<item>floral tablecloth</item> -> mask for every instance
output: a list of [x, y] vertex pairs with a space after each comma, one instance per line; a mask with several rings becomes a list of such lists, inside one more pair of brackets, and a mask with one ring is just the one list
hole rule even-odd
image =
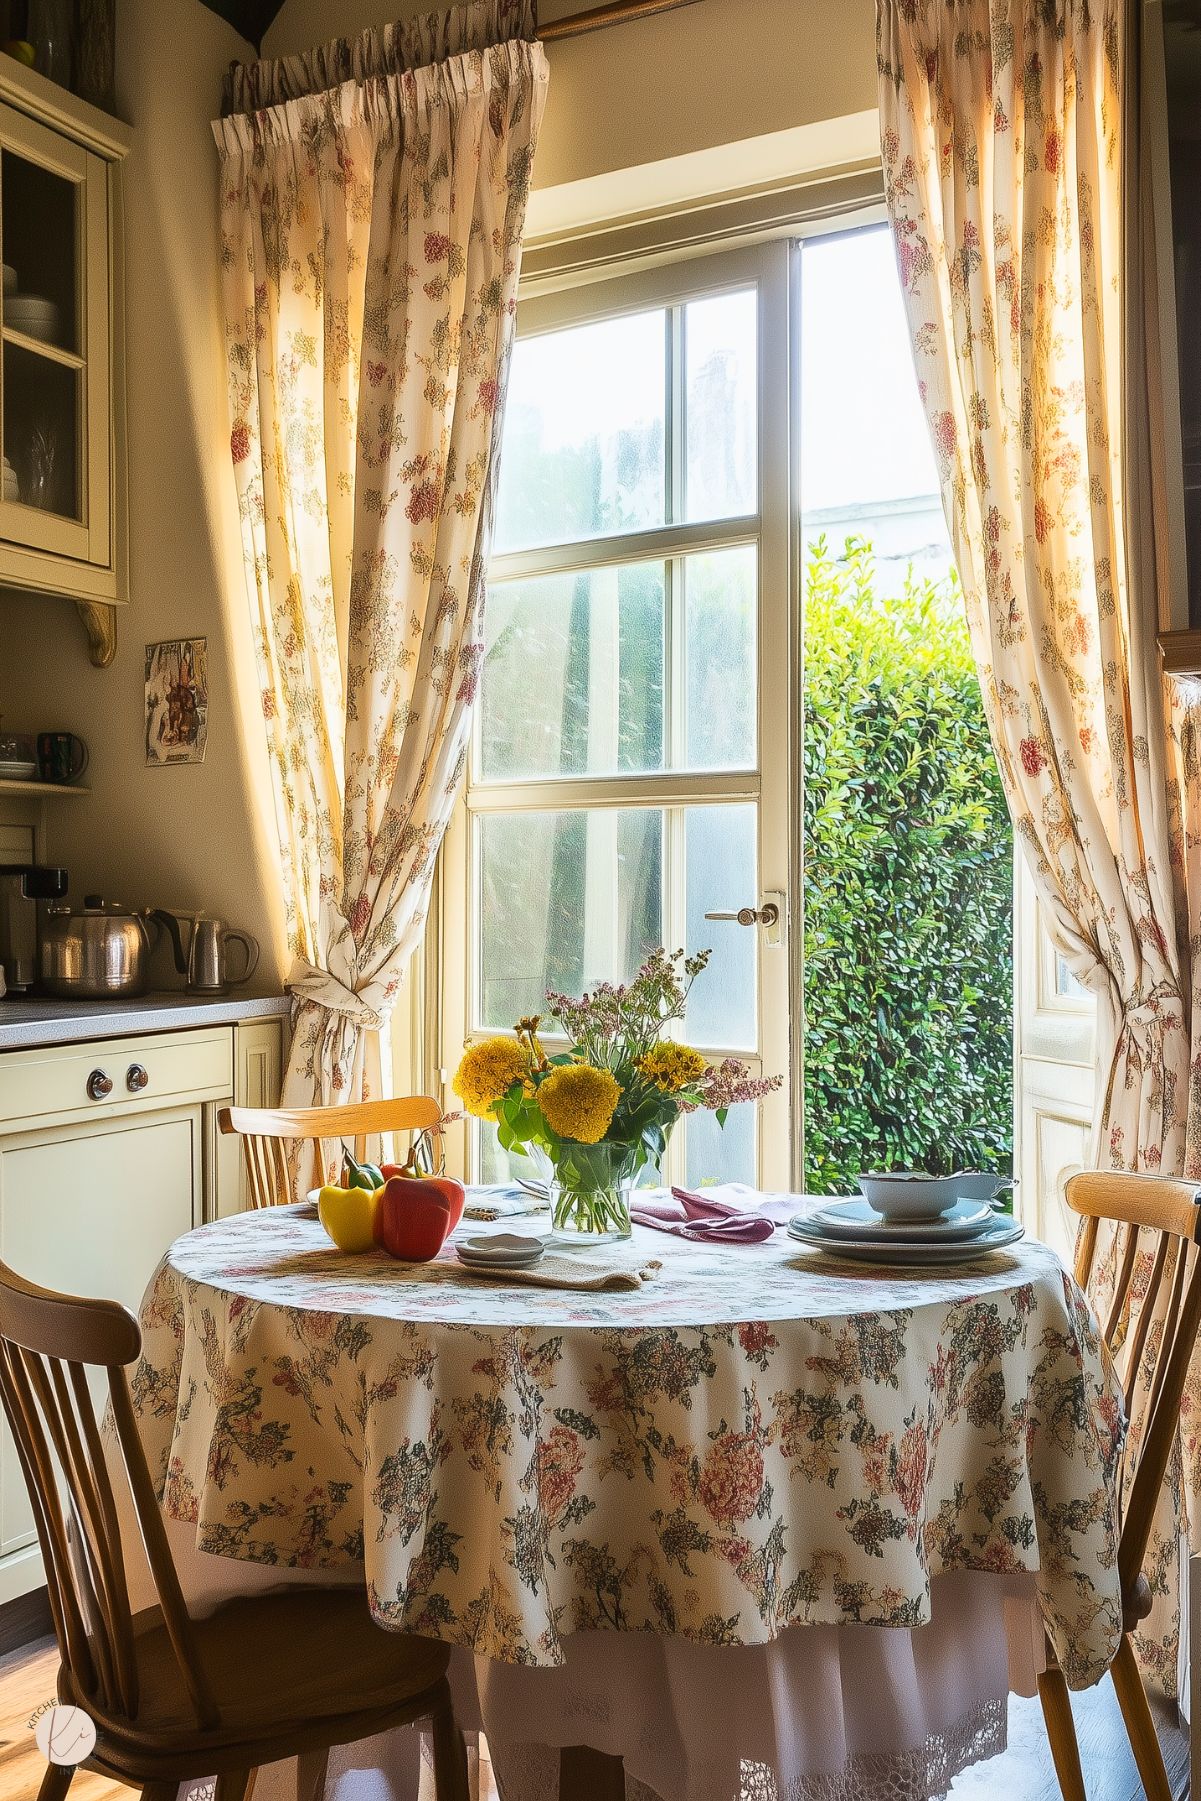
[[677, 1635], [710, 1645], [766, 1644], [795, 1623], [917, 1626], [929, 1618], [931, 1576], [950, 1571], [1036, 1572], [1046, 1628], [1070, 1683], [1085, 1686], [1108, 1666], [1120, 1634], [1115, 1490], [1122, 1406], [1088, 1306], [1052, 1251], [1030, 1241], [976, 1265], [920, 1274], [826, 1263], [779, 1232], [766, 1245], [713, 1249], [637, 1228], [631, 1263], [662, 1258], [661, 1277], [638, 1292], [593, 1295], [512, 1287], [466, 1275], [449, 1249], [427, 1267], [334, 1252], [317, 1221], [286, 1207], [215, 1222], [179, 1239], [161, 1264], [142, 1304], [143, 1352], [132, 1389], [166, 1512], [195, 1526], [200, 1550], [258, 1563], [316, 1570], [363, 1563], [373, 1610], [382, 1624], [444, 1639], [496, 1660], [558, 1665], [565, 1634], [599, 1628]]

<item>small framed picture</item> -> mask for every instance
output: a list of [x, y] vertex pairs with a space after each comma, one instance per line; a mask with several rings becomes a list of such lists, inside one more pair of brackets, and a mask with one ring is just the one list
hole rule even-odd
[[187, 638], [147, 644], [145, 666], [145, 740], [147, 765], [153, 767], [203, 762], [207, 737], [209, 693], [206, 638]]

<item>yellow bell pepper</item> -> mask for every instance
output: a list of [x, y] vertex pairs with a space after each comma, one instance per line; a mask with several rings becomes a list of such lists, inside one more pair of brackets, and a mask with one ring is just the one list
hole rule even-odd
[[340, 1250], [353, 1253], [371, 1250], [374, 1245], [374, 1225], [378, 1192], [362, 1187], [343, 1188], [328, 1184], [321, 1189], [318, 1198], [318, 1217], [324, 1229]]

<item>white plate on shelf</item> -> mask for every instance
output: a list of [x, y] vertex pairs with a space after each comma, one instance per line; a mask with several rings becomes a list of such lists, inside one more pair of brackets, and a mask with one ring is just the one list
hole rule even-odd
[[56, 302], [41, 297], [16, 295], [4, 301], [4, 321], [12, 329], [41, 341], [52, 342], [58, 338], [62, 311]]
[[998, 1216], [992, 1227], [970, 1239], [951, 1242], [901, 1242], [870, 1236], [855, 1240], [831, 1237], [802, 1220], [794, 1219], [788, 1225], [788, 1233], [800, 1243], [829, 1257], [877, 1264], [913, 1267], [966, 1263], [1013, 1245], [1024, 1237], [1024, 1227], [1006, 1217]]
[[9, 780], [35, 782], [38, 778], [37, 763], [17, 762], [7, 762], [0, 759], [0, 779]]
[[5, 263], [2, 265], [3, 277], [3, 294], [5, 298], [15, 295], [18, 287], [18, 274], [16, 268], [12, 265]]
[[828, 1236], [849, 1239], [875, 1239], [905, 1243], [946, 1243], [974, 1237], [985, 1231], [999, 1217], [989, 1204], [973, 1200], [959, 1201], [946, 1213], [931, 1219], [899, 1220], [882, 1216], [862, 1197], [853, 1197], [843, 1201], [832, 1201], [818, 1207], [802, 1219]]

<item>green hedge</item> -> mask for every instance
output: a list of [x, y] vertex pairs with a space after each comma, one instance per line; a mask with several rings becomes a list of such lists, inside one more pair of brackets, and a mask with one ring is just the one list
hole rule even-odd
[[908, 579], [900, 597], [877, 595], [872, 548], [852, 538], [836, 561], [822, 539], [811, 549], [806, 573], [804, 778], [805, 882], [805, 1183], [809, 1193], [853, 1192], [857, 1171], [894, 1168], [1012, 1168], [1012, 842], [1010, 824], [991, 749], [957, 583]]

